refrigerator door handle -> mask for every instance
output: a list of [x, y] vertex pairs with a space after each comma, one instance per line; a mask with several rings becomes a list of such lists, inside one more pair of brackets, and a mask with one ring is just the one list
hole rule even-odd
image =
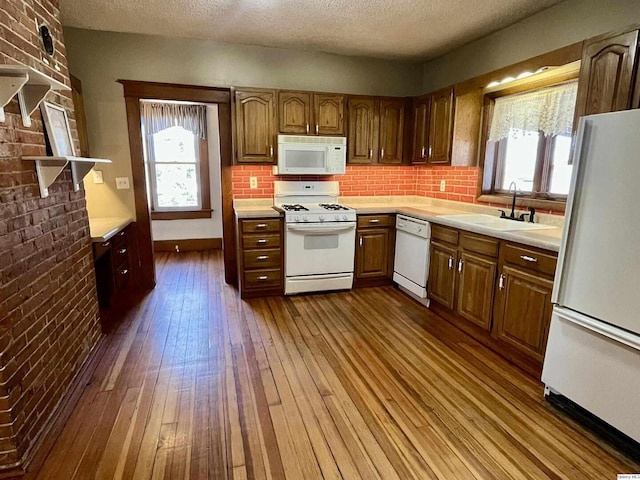
[[561, 308], [554, 308], [554, 314], [569, 322], [576, 324], [586, 329], [623, 344], [629, 347], [640, 351], [640, 336], [619, 328], [585, 315], [572, 311], [568, 311]]

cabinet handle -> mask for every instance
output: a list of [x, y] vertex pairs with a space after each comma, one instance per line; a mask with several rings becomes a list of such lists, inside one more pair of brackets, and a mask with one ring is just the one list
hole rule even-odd
[[315, 127], [316, 135], [320, 134], [319, 133], [319, 125], [317, 122]]
[[537, 263], [538, 261], [538, 259], [537, 258], [526, 255], [521, 255], [520, 258], [525, 261], [533, 263]]
[[378, 219], [370, 219], [369, 222], [371, 224], [375, 224], [379, 223], [380, 220]]
[[448, 260], [448, 267], [450, 270], [453, 269], [454, 263], [454, 259], [451, 255]]
[[363, 245], [363, 238], [361, 235], [359, 238], [359, 246], [362, 247]]
[[426, 148], [423, 146], [421, 150], [421, 158], [425, 158], [425, 152]]
[[258, 239], [257, 242], [259, 244], [266, 244], [267, 242], [267, 240], [265, 239]]
[[125, 231], [121, 231], [119, 234], [119, 236], [124, 236], [125, 235]]
[[381, 160], [384, 159], [384, 148], [382, 148], [381, 151]]
[[504, 289], [505, 285], [505, 280], [506, 278], [504, 274], [501, 274], [499, 278], [499, 289], [502, 290]]
[[310, 127], [308, 122], [306, 125], [306, 133], [309, 134], [310, 132]]
[[433, 156], [432, 155], [432, 148], [430, 145], [428, 152], [429, 157]]
[[461, 273], [462, 273], [463, 265], [464, 264], [463, 260], [459, 260], [458, 265], [458, 272]]
[[127, 275], [129, 271], [128, 269], [123, 269], [125, 270], [121, 270], [120, 273], [122, 275]]
[[266, 228], [267, 225], [263, 223], [259, 223], [261, 224], [257, 224], [256, 227], [257, 229], [261, 229]]
[[261, 255], [256, 257], [256, 260], [261, 261], [266, 260], [270, 257], [267, 255]]
[[110, 242], [108, 241], [104, 242], [100, 245], [105, 248], [106, 248], [110, 246]]
[[257, 277], [258, 280], [263, 281], [268, 279], [268, 276], [265, 275]]
[[270, 157], [273, 158], [274, 154], [274, 152], [273, 145], [270, 145]]
[[119, 249], [118, 252], [119, 254], [123, 255], [128, 252], [126, 248], [121, 248], [123, 249]]
[[371, 159], [373, 154], [373, 149], [370, 149], [369, 152], [369, 159]]

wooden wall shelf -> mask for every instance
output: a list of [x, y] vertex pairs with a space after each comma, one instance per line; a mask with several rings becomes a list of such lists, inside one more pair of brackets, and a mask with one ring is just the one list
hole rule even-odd
[[22, 160], [35, 162], [41, 196], [43, 198], [48, 197], [48, 189], [53, 183], [68, 164], [71, 164], [72, 178], [75, 192], [80, 189], [80, 183], [96, 163], [112, 163], [111, 160], [105, 159], [68, 156], [23, 156]]
[[22, 119], [24, 127], [31, 127], [31, 122], [30, 116], [35, 111], [46, 96], [51, 90], [66, 91], [71, 91], [70, 87], [30, 67], [22, 65], [0, 65], [0, 122], [5, 122], [4, 108], [15, 95], [18, 95]]

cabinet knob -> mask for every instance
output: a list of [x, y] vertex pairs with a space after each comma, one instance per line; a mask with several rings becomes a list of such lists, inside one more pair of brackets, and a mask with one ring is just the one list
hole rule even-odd
[[107, 242], [103, 242], [102, 245], [101, 243], [102, 247], [106, 248], [110, 246], [110, 242], [109, 241], [105, 241]]
[[128, 269], [124, 269], [120, 271], [120, 274], [122, 275], [126, 275], [130, 272], [129, 271]]
[[123, 255], [127, 253], [127, 249], [126, 248], [122, 248], [118, 250], [118, 253], [122, 255]]

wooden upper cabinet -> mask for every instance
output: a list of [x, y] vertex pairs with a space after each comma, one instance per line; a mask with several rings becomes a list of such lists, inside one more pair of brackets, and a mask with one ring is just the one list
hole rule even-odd
[[340, 94], [327, 94], [317, 93], [313, 95], [313, 112], [314, 116], [313, 125], [313, 133], [320, 135], [332, 135], [343, 136], [345, 132], [344, 120], [345, 116], [345, 96]]
[[348, 162], [352, 164], [369, 164], [376, 163], [378, 159], [378, 138], [379, 124], [378, 99], [371, 97], [350, 97], [348, 101], [349, 122], [348, 137]]
[[309, 134], [311, 127], [311, 100], [312, 94], [307, 92], [278, 91], [278, 108], [279, 132], [285, 134]]
[[381, 99], [379, 118], [380, 123], [379, 132], [379, 152], [378, 163], [389, 164], [397, 164], [402, 163], [403, 159], [402, 154], [403, 150], [404, 116], [404, 99], [397, 98], [391, 99]]
[[237, 163], [275, 163], [276, 132], [275, 127], [275, 92], [270, 90], [260, 91], [250, 91], [236, 90], [235, 97], [236, 143]]
[[635, 72], [637, 62], [638, 30], [603, 39], [599, 37], [586, 41], [584, 45], [580, 73], [576, 111], [576, 120], [580, 116], [628, 109], [632, 107], [633, 87]]
[[447, 88], [431, 94], [431, 103], [429, 133], [429, 141], [428, 164], [449, 164], [451, 161], [453, 124], [454, 102], [454, 93], [453, 88]]
[[429, 128], [431, 96], [418, 97], [413, 99], [412, 108], [413, 131], [412, 142], [412, 149], [411, 164], [423, 164], [427, 162], [429, 143]]

